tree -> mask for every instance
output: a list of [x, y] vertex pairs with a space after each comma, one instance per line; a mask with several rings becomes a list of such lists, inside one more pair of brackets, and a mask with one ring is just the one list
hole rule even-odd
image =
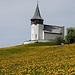
[[67, 28], [67, 30], [66, 41], [67, 43], [71, 43], [75, 42], [75, 28], [69, 27], [71, 28]]
[[63, 41], [62, 37], [58, 36], [55, 38], [56, 44], [60, 45]]

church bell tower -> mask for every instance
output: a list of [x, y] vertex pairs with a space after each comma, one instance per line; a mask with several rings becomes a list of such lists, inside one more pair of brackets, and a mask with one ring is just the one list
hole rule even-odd
[[38, 3], [37, 1], [37, 6], [33, 17], [31, 19], [31, 26], [33, 24], [37, 25], [35, 24], [43, 24], [43, 20], [44, 21], [41, 16], [40, 14], [39, 5], [38, 7]]
[[[44, 21], [41, 16], [40, 14], [39, 5], [38, 7], [38, 3], [37, 1], [37, 6], [33, 17], [31, 19], [31, 40], [39, 40], [41, 38], [39, 37], [43, 35], [41, 34], [40, 36], [40, 26], [43, 26], [43, 20]], [[42, 25], [40, 25], [41, 23]]]

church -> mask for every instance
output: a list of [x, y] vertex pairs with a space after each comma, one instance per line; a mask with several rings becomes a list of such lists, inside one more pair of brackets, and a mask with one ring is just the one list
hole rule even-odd
[[55, 38], [59, 36], [62, 37], [63, 41], [64, 39], [64, 26], [59, 26], [51, 25], [43, 24], [44, 20], [41, 16], [38, 4], [37, 2], [37, 5], [34, 15], [30, 20], [31, 22], [31, 26], [30, 24], [31, 28], [31, 37], [30, 41], [24, 42], [24, 44], [38, 42], [51, 42], [55, 41]]

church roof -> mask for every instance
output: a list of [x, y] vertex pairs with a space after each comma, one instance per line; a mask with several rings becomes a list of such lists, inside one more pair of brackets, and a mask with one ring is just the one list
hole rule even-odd
[[58, 26], [46, 25], [44, 25], [44, 31], [47, 32], [51, 33], [55, 33], [58, 34], [56, 33], [61, 34], [62, 32], [62, 27]]
[[37, 6], [33, 17], [31, 18], [34, 19], [39, 19], [43, 20], [40, 14], [40, 12], [39, 7], [37, 2]]

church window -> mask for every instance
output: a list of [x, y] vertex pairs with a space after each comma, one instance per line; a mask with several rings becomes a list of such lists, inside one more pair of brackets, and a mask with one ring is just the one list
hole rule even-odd
[[37, 38], [37, 34], [35, 34], [35, 38]]

